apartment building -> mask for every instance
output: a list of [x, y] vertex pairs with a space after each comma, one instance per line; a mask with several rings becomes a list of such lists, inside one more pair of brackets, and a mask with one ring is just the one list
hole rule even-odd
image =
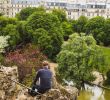
[[76, 19], [80, 17], [82, 15], [87, 16], [89, 18], [96, 16], [102, 16], [106, 18], [109, 18], [110, 16], [110, 0], [70, 0], [72, 1], [64, 0], [48, 0], [44, 3], [46, 3], [45, 6], [47, 9], [54, 9], [52, 8], [65, 9], [66, 11], [67, 17], [70, 19]]
[[4, 16], [13, 17], [17, 14], [17, 13], [21, 11], [21, 9], [28, 7], [38, 7], [40, 4], [39, 0], [0, 0], [1, 1], [0, 4], [0, 12], [4, 14], [6, 15]]
[[96, 16], [102, 16], [106, 18], [109, 18], [110, 16], [110, 0], [0, 0], [0, 12], [3, 12], [6, 16], [10, 17], [14, 17], [16, 14], [17, 13], [22, 9], [28, 7], [37, 7], [42, 5], [43, 6], [48, 10], [46, 11], [49, 11], [56, 8], [57, 9], [65, 9], [67, 16], [67, 18], [72, 19], [76, 19], [80, 17], [82, 15], [87, 16], [89, 18]]

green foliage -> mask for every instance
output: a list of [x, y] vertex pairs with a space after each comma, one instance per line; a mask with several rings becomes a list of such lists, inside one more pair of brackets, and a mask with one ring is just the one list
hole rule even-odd
[[[45, 13], [37, 12], [33, 14], [29, 17], [29, 18], [26, 25], [26, 29], [30, 37], [31, 37], [35, 30], [41, 28], [42, 28], [48, 32], [50, 39], [51, 37], [52, 44], [51, 42], [52, 49], [49, 55], [46, 55], [53, 59], [54, 57], [55, 59], [56, 54], [60, 51], [60, 47], [62, 43], [63, 39], [63, 33], [59, 19], [54, 15], [50, 13]], [[49, 47], [50, 49], [50, 46]], [[44, 51], [45, 53], [45, 50]], [[47, 53], [47, 50], [46, 51]]]
[[0, 35], [4, 35], [4, 28], [7, 26], [5, 25], [12, 24], [14, 25], [17, 24], [17, 19], [15, 18], [9, 18], [2, 16], [0, 16]]
[[104, 83], [104, 85], [110, 87], [110, 69], [109, 69], [106, 74], [107, 78]]
[[59, 27], [60, 29], [60, 23], [57, 17], [52, 14], [48, 13], [45, 13], [37, 12], [33, 14], [31, 14], [33, 15], [29, 17], [27, 24], [27, 26], [30, 26], [30, 29], [34, 30], [40, 28], [44, 28], [44, 29], [49, 31], [53, 28], [55, 27]]
[[3, 35], [3, 29], [8, 23], [8, 18], [1, 16], [0, 17], [0, 35]]
[[49, 56], [51, 53], [50, 52], [52, 51], [52, 47], [51, 43], [52, 45], [52, 40], [50, 36], [49, 35], [49, 34], [45, 29], [41, 28], [38, 29], [37, 28], [33, 34], [33, 42], [41, 49], [43, 53]]
[[20, 40], [20, 36], [17, 30], [16, 29], [16, 25], [10, 24], [8, 24], [4, 29], [4, 35], [9, 35], [10, 37], [9, 41], [9, 45], [12, 47], [17, 45], [18, 44]]
[[26, 76], [24, 80], [23, 79], [23, 84], [24, 84], [29, 87], [31, 86], [34, 79], [36, 75], [36, 72], [34, 68], [32, 68], [32, 73], [27, 75]]
[[0, 55], [0, 63], [3, 63], [4, 59], [4, 57], [1, 53]]
[[105, 32], [105, 37], [103, 37], [104, 42], [105, 46], [110, 46], [110, 18], [108, 19], [106, 19], [105, 24], [105, 30], [104, 28]]
[[85, 32], [85, 26], [88, 20], [87, 17], [83, 16], [80, 16], [76, 22], [73, 26], [73, 27], [75, 31], [76, 32], [80, 33], [81, 32]]
[[21, 13], [19, 13], [15, 16], [20, 20], [27, 20], [27, 18], [35, 12], [43, 12], [41, 13], [45, 12], [45, 9], [42, 7], [34, 8], [36, 7], [28, 7], [23, 9], [19, 12]]
[[107, 66], [108, 69], [110, 69], [110, 48], [108, 47], [109, 48], [105, 47], [101, 47], [102, 51], [103, 50], [105, 58], [106, 56], [106, 61], [108, 65]]
[[[57, 57], [57, 61], [59, 65], [58, 64], [58, 69], [57, 69], [59, 74], [62, 79], [71, 80], [74, 82], [79, 83], [76, 85], [80, 85], [81, 83], [82, 82], [87, 80], [88, 81], [92, 81], [94, 78], [92, 74], [93, 69], [94, 70], [97, 70], [102, 72], [105, 69], [105, 67], [101, 67], [105, 65], [105, 60], [103, 56], [103, 54], [99, 47], [96, 44], [96, 43], [95, 39], [91, 36], [85, 36], [85, 35], [81, 33], [81, 36], [77, 34], [74, 34], [70, 36], [69, 40], [62, 45], [62, 49], [60, 53], [59, 53]], [[101, 69], [103, 68], [103, 70]]]
[[71, 35], [73, 33], [72, 26], [70, 22], [62, 22], [62, 26], [64, 34], [64, 38], [66, 41], [69, 37], [69, 35]]
[[102, 37], [105, 37], [104, 28], [105, 23], [105, 19], [102, 17], [98, 16], [93, 18], [92, 18], [87, 22], [86, 27], [86, 31], [88, 34], [92, 33], [94, 37], [98, 43], [98, 44], [103, 43], [103, 39], [105, 39]]
[[16, 25], [18, 22], [19, 21], [15, 18], [8, 18], [8, 24], [11, 24]]
[[0, 16], [3, 16], [5, 14], [1, 13], [0, 12]]
[[66, 14], [65, 10], [61, 9], [53, 9], [52, 14], [53, 14], [57, 16], [60, 22], [62, 22], [67, 21]]
[[19, 21], [16, 26], [16, 30], [17, 30], [20, 36], [20, 43], [26, 45], [26, 44], [31, 42], [31, 38], [27, 32], [26, 33], [25, 27], [26, 21]]

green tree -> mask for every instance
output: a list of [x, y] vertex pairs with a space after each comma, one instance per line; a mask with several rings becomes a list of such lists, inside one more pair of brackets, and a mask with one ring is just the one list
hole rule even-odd
[[27, 20], [28, 17], [35, 12], [39, 12], [39, 11], [43, 13], [44, 11], [45, 13], [45, 9], [42, 7], [37, 7], [39, 8], [33, 7], [28, 7], [23, 9], [19, 12], [21, 13], [19, 13], [15, 16], [20, 20]]
[[10, 36], [9, 43], [9, 44], [11, 47], [15, 47], [19, 42], [20, 40], [20, 36], [17, 30], [16, 29], [16, 25], [10, 24], [8, 24], [4, 29], [4, 35], [6, 35]]
[[77, 34], [72, 34], [67, 42], [64, 42], [64, 44], [62, 46], [61, 52], [58, 54], [57, 59], [58, 65], [58, 69], [57, 69], [59, 77], [63, 78], [61, 79], [71, 80], [76, 83], [77, 83], [78, 88], [79, 87], [84, 84], [84, 81], [90, 81], [94, 80], [94, 78], [92, 74], [93, 69], [94, 70], [97, 70], [103, 72], [103, 71], [105, 68], [106, 67], [102, 67], [105, 63], [105, 58], [104, 60], [103, 54], [99, 47], [96, 44], [96, 43], [95, 39], [91, 36], [85, 36], [85, 35], [81, 33], [81, 36]]
[[60, 19], [56, 18], [58, 17], [50, 13], [45, 13], [37, 12], [33, 14], [29, 17], [29, 18], [26, 25], [26, 30], [28, 33], [30, 37], [31, 37], [35, 30], [41, 28], [45, 29], [49, 34], [49, 36], [50, 36], [52, 40], [52, 45], [51, 43], [52, 47], [52, 51], [50, 52], [51, 56], [48, 56], [53, 59], [54, 57], [55, 59], [56, 53], [57, 55], [60, 50], [61, 45], [63, 40], [63, 33], [60, 21], [58, 20]]
[[66, 41], [69, 37], [69, 35], [71, 35], [73, 33], [72, 26], [70, 22], [62, 22], [62, 26], [64, 34], [64, 38]]
[[26, 44], [31, 42], [32, 37], [30, 37], [25, 28], [26, 21], [19, 21], [17, 24], [16, 28], [19, 33], [21, 39], [20, 43], [21, 41], [21, 44], [26, 45]]
[[104, 31], [105, 33], [105, 37], [103, 37], [104, 41], [104, 45], [106, 46], [110, 46], [110, 18], [108, 19], [106, 19], [105, 23], [105, 27]]
[[5, 15], [1, 12], [0, 15], [1, 16]]
[[0, 35], [4, 35], [3, 31], [4, 33], [4, 28], [9, 24], [11, 24], [16, 25], [17, 23], [17, 19], [15, 18], [9, 18], [2, 16], [0, 18]]
[[1, 16], [0, 17], [0, 35], [3, 35], [3, 29], [8, 23], [8, 18]]
[[66, 14], [65, 10], [61, 9], [53, 9], [52, 14], [56, 15], [60, 21], [61, 22], [67, 21]]
[[8, 18], [8, 24], [11, 24], [16, 25], [18, 22], [16, 18]]
[[70, 20], [70, 22], [72, 26], [72, 29], [75, 33], [76, 31], [76, 26], [77, 20]]
[[76, 32], [80, 33], [81, 32], [85, 32], [85, 26], [88, 20], [87, 17], [84, 16], [80, 16], [76, 22], [73, 26], [73, 30]]
[[103, 37], [105, 37], [104, 34], [105, 36], [104, 29], [105, 23], [105, 19], [102, 17], [98, 16], [93, 18], [92, 18], [87, 22], [86, 26], [86, 30], [87, 34], [88, 34], [92, 33], [98, 44], [99, 44], [104, 42], [103, 38], [104, 39]]
[[45, 29], [39, 28], [38, 30], [37, 28], [33, 34], [32, 33], [33, 37], [33, 42], [41, 49], [43, 53], [49, 56], [50, 54], [51, 56], [52, 47], [51, 42], [52, 44], [52, 40], [48, 33]]

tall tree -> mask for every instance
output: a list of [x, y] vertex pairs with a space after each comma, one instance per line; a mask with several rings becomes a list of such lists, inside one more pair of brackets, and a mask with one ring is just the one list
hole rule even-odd
[[88, 20], [87, 17], [83, 16], [80, 16], [76, 22], [73, 26], [74, 31], [80, 33], [81, 32], [85, 32], [85, 26]]
[[51, 58], [55, 58], [56, 54], [60, 51], [60, 49], [63, 39], [63, 32], [61, 26], [61, 24], [59, 20], [56, 15], [54, 15], [50, 13], [45, 13], [37, 12], [33, 14], [32, 14], [29, 18], [26, 25], [26, 29], [29, 35], [31, 36], [33, 32], [34, 33], [36, 29], [41, 28], [45, 29], [49, 34], [49, 36], [50, 36], [52, 40], [52, 44], [50, 45], [52, 45]]
[[103, 37], [104, 39], [104, 45], [106, 46], [110, 46], [110, 18], [108, 19], [106, 19], [105, 23], [105, 27], [104, 31], [105, 33], [105, 37]]
[[58, 9], [54, 9], [52, 12], [52, 14], [56, 15], [60, 21], [61, 22], [67, 21], [66, 14], [65, 10]]
[[91, 34], [92, 33], [98, 44], [103, 43], [103, 38], [105, 34], [104, 32], [105, 20], [103, 17], [99, 16], [92, 18], [87, 22], [86, 27], [86, 32], [87, 34]]
[[91, 36], [85, 36], [85, 35], [81, 33], [81, 36], [77, 34], [72, 34], [67, 42], [64, 42], [64, 44], [62, 46], [61, 52], [59, 53], [57, 57], [58, 67], [58, 73], [59, 77], [61, 77], [63, 79], [69, 80], [69, 81], [71, 80], [76, 83], [80, 87], [81, 84], [84, 84], [84, 81], [92, 81], [94, 78], [92, 74], [92, 71], [95, 69], [102, 72], [102, 68], [103, 68], [104, 71], [105, 67], [102, 67], [105, 63], [105, 58], [104, 60], [103, 54], [99, 47], [96, 44], [96, 43], [95, 39]]
[[33, 42], [33, 43], [37, 45], [43, 53], [49, 56], [51, 56], [52, 47], [52, 43], [53, 41], [49, 35], [49, 34], [45, 29], [41, 28], [38, 29], [37, 28], [33, 34], [32, 33], [33, 39], [32, 38]]
[[33, 7], [28, 7], [26, 8], [25, 8], [20, 11], [21, 12], [17, 14], [16, 17], [20, 20], [27, 20], [27, 19], [31, 14], [35, 12], [39, 12], [39, 11], [43, 13], [44, 11], [45, 13], [45, 9], [42, 7], [37, 7], [39, 8]]
[[4, 35], [6, 35], [10, 36], [9, 43], [9, 44], [11, 47], [15, 47], [19, 42], [20, 41], [20, 37], [19, 33], [16, 29], [16, 25], [10, 24], [8, 24], [4, 29]]
[[64, 40], [67, 40], [69, 38], [69, 34], [70, 36], [73, 32], [72, 25], [70, 22], [64, 21], [66, 22], [62, 22], [62, 26], [64, 34]]
[[3, 28], [7, 26], [6, 25], [8, 24], [8, 18], [1, 16], [0, 17], [0, 35], [3, 35]]

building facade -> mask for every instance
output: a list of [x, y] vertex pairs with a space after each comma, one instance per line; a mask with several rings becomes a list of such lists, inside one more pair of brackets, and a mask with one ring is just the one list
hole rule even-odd
[[1, 1], [0, 4], [0, 12], [4, 14], [6, 16], [10, 17], [14, 17], [17, 13], [21, 11], [21, 9], [28, 7], [38, 7], [40, 4], [39, 0], [0, 0]]
[[17, 14], [16, 13], [20, 12], [21, 9], [28, 7], [37, 7], [42, 5], [43, 6], [48, 10], [51, 11], [49, 10], [56, 9], [65, 9], [67, 16], [67, 18], [72, 19], [76, 19], [80, 17], [81, 15], [88, 16], [86, 17], [91, 18], [97, 16], [102, 16], [106, 18], [109, 18], [110, 16], [110, 0], [0, 0], [0, 12], [2, 12], [6, 15], [4, 16], [13, 17]]

